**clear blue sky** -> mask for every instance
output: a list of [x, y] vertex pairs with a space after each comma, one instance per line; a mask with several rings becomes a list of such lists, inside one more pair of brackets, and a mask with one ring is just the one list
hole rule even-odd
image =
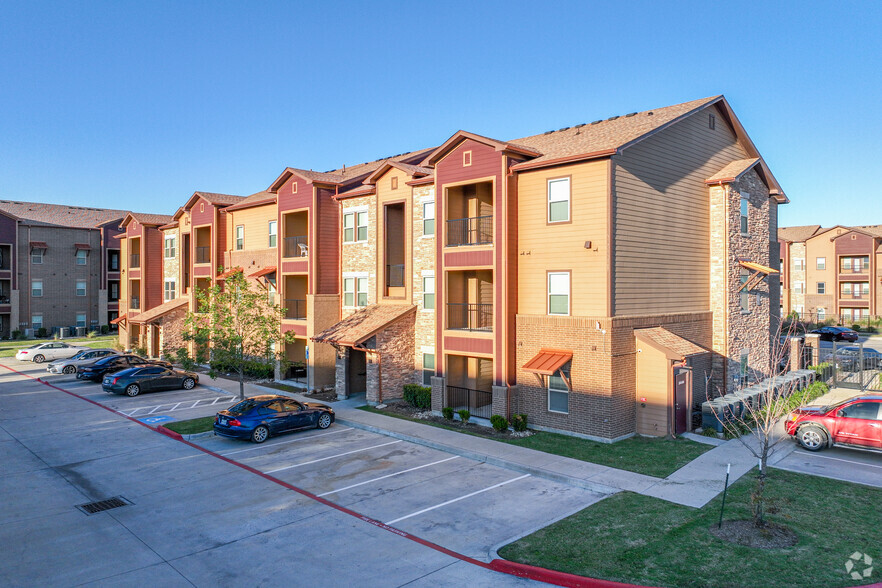
[[245, 195], [265, 189], [287, 165], [324, 170], [439, 144], [460, 128], [505, 140], [611, 116], [724, 93], [793, 202], [781, 210], [781, 224], [882, 224], [882, 199], [877, 188], [882, 150], [882, 33], [882, 2], [482, 2], [373, 3], [224, 1], [52, 2], [0, 0], [0, 198], [110, 207], [171, 214], [197, 189]]

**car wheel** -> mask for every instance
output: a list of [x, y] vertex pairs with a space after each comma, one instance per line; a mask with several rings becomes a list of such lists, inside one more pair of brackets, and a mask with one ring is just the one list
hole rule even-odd
[[317, 423], [317, 428], [321, 429], [325, 429], [329, 427], [331, 423], [331, 417], [329, 413], [325, 412], [318, 417]]
[[140, 392], [140, 387], [136, 384], [131, 384], [125, 388], [125, 392], [127, 396], [132, 397], [137, 396]]
[[67, 365], [69, 366], [65, 366], [62, 370], [62, 373], [67, 374], [72, 374], [76, 373], [77, 370], [75, 366]]
[[192, 378], [185, 378], [182, 385], [184, 390], [190, 390], [194, 388], [195, 386], [195, 380]]
[[251, 440], [255, 443], [263, 443], [268, 438], [269, 434], [268, 428], [262, 425], [256, 428], [252, 433]]
[[36, 363], [42, 363], [45, 361], [45, 357], [42, 355], [37, 355], [33, 358], [33, 362]]
[[816, 426], [809, 425], [798, 429], [797, 438], [800, 445], [807, 450], [812, 451], [819, 451], [825, 448], [827, 444], [827, 435], [824, 430]]

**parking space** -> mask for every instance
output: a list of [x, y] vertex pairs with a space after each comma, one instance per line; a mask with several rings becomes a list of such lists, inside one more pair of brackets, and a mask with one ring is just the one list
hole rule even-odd
[[470, 556], [485, 558], [494, 546], [582, 509], [602, 499], [604, 495], [550, 481], [379, 434], [335, 424], [326, 430], [309, 430], [273, 438], [261, 445], [215, 437], [199, 439], [204, 447], [369, 517]]
[[882, 453], [878, 453], [839, 447], [835, 447], [818, 452], [811, 452], [798, 448], [785, 458], [774, 466], [782, 469], [882, 488]]

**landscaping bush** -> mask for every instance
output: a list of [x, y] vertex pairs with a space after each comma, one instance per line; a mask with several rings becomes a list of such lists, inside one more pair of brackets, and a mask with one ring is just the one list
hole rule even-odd
[[45, 327], [41, 327], [37, 329], [35, 336], [39, 338], [44, 338], [48, 336], [48, 333], [46, 328]]
[[462, 409], [457, 412], [457, 413], [460, 417], [461, 421], [465, 424], [467, 424], [470, 418], [470, 411], [466, 409]]
[[833, 364], [830, 362], [824, 362], [819, 364], [807, 366], [807, 369], [814, 371], [818, 379], [825, 380], [832, 377]]
[[416, 408], [423, 410], [429, 410], [431, 407], [431, 388], [416, 384], [408, 384], [403, 386], [403, 397], [405, 401]]
[[[258, 360], [248, 360], [244, 366], [244, 372], [245, 376], [258, 379], [270, 379], [274, 377], [275, 366], [271, 363]], [[210, 364], [211, 371], [228, 374], [233, 373], [238, 373], [237, 369], [226, 363], [214, 359]], [[180, 363], [184, 364], [179, 356]]]
[[22, 339], [23, 337], [23, 332], [20, 330], [13, 330], [11, 334], [11, 338], [14, 340]]
[[511, 424], [514, 431], [519, 432], [525, 432], [527, 429], [527, 414], [513, 414]]
[[442, 414], [445, 419], [452, 420], [454, 419], [454, 411], [452, 407], [447, 406], [442, 408]]
[[493, 415], [490, 419], [491, 424], [494, 429], [499, 432], [503, 432], [507, 430], [509, 425], [508, 420], [504, 417], [500, 415]]
[[100, 328], [100, 334], [105, 335], [109, 334], [110, 329], [109, 325], [101, 325]]
[[853, 324], [852, 323], [851, 328], [856, 331], [861, 331], [861, 327], [862, 328], [860, 324]]

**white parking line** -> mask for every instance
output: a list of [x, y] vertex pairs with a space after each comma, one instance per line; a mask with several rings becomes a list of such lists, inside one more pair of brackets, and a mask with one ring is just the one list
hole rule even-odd
[[312, 439], [345, 431], [352, 430], [351, 428], [335, 428], [335, 430], [329, 432], [307, 436], [300, 437], [287, 441], [270, 444], [264, 444], [257, 446], [225, 453], [221, 453], [221, 455], [226, 456], [262, 449], [283, 445], [300, 441], [306, 441]]
[[330, 494], [342, 492], [356, 487], [375, 482], [388, 478], [435, 465], [459, 458], [459, 456], [453, 456], [448, 458], [415, 467], [369, 480], [316, 495], [322, 497]]
[[[145, 410], [150, 411], [146, 414], [152, 414], [164, 408], [163, 412], [173, 412], [179, 410], [189, 410], [194, 408], [202, 402], [211, 400], [210, 398], [208, 399], [202, 399], [198, 400], [191, 405], [181, 407], [184, 401], [175, 404], [171, 403], [156, 405], [138, 407], [126, 410], [120, 410], [119, 412], [127, 416], [132, 416], [140, 411]], [[208, 404], [202, 406], [204, 407], [211, 406], [224, 399], [228, 399], [230, 398], [225, 396], [223, 397], [218, 397]]]
[[476, 495], [508, 484], [525, 478], [530, 476], [530, 474], [526, 474], [516, 478], [503, 482], [494, 485], [484, 489], [476, 491], [471, 493], [422, 510], [398, 518], [384, 523], [387, 525], [392, 525], [403, 520], [425, 513]]
[[876, 465], [858, 461], [844, 459], [830, 456], [820, 455], [814, 453], [804, 452], [801, 451], [796, 453], [796, 455], [816, 457], [819, 458], [833, 460], [875, 468], [879, 468], [882, 469], [882, 465]]
[[359, 449], [327, 457], [309, 461], [268, 471], [265, 473], [270, 474], [286, 470], [336, 458], [351, 454], [369, 450], [402, 442], [399, 440], [394, 440], [396, 441], [389, 442], [374, 446]]

